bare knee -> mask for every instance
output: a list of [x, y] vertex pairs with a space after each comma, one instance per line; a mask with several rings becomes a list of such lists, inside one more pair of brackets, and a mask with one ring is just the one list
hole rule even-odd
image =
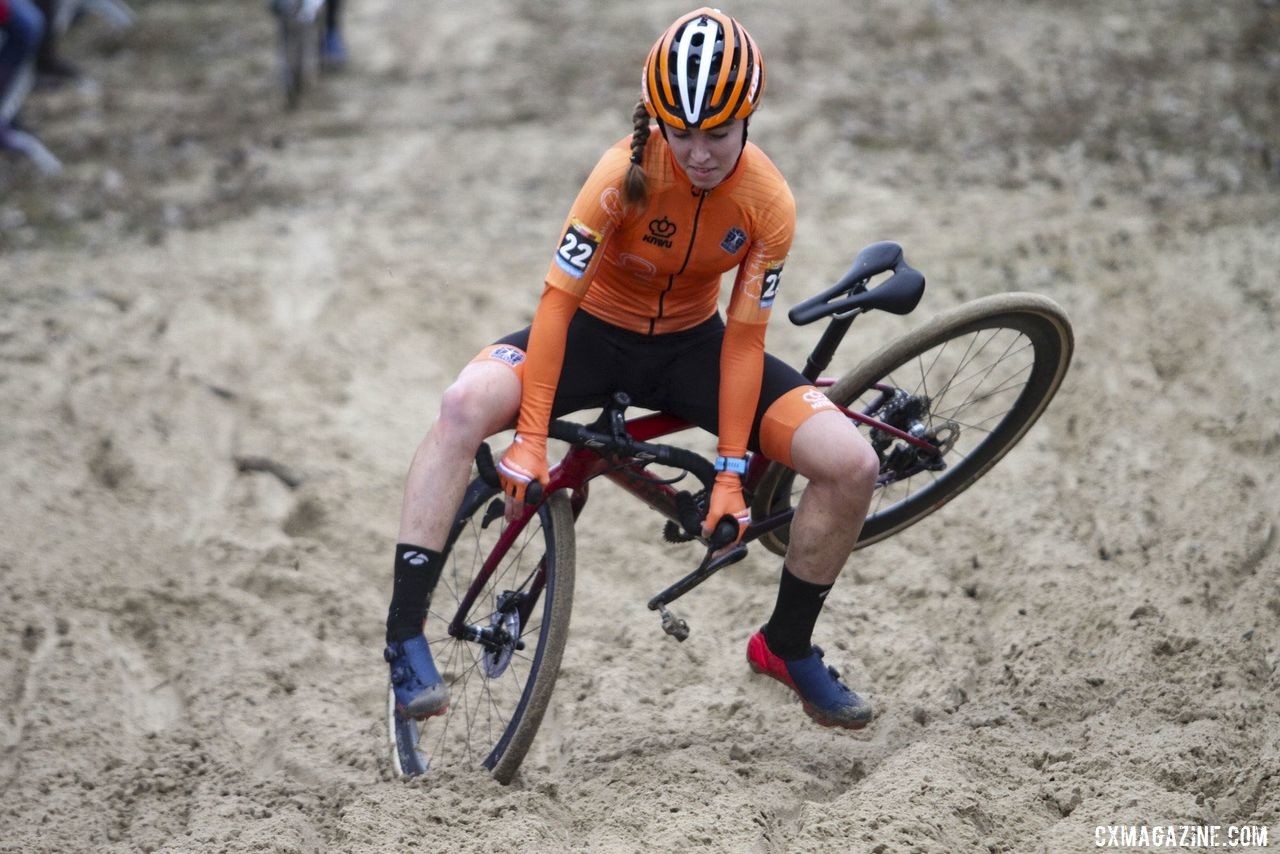
[[506, 427], [514, 418], [519, 406], [520, 384], [513, 374], [507, 376], [491, 371], [466, 370], [447, 388], [442, 397], [438, 419], [432, 429], [443, 440], [459, 445], [472, 444], [476, 446], [487, 436]]
[[811, 482], [820, 486], [854, 494], [871, 492], [879, 472], [879, 458], [869, 443], [844, 416], [831, 413], [833, 417], [827, 418], [823, 412], [804, 422], [796, 432], [792, 447], [793, 467]]
[[849, 458], [846, 463], [846, 469], [849, 479], [859, 488], [869, 491], [874, 488], [880, 467], [880, 460], [877, 454], [868, 441], [859, 433], [855, 430], [853, 434], [856, 440], [849, 452]]
[[879, 471], [879, 459], [867, 441], [854, 430], [850, 439], [829, 445], [822, 461], [808, 476], [809, 480], [853, 494], [870, 492], [874, 485]]

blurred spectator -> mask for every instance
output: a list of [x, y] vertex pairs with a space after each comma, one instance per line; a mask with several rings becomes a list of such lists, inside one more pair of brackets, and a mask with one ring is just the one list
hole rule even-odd
[[58, 49], [62, 28], [57, 25], [60, 5], [67, 3], [67, 0], [35, 0], [48, 23], [36, 54], [36, 71], [39, 84], [57, 85], [78, 80], [81, 76], [80, 70], [62, 57]]
[[345, 65], [348, 59], [347, 51], [341, 29], [341, 0], [329, 0], [326, 9], [325, 35], [322, 50], [322, 60], [326, 68], [337, 70]]
[[61, 164], [34, 136], [14, 127], [15, 117], [32, 85], [34, 57], [46, 29], [46, 21], [40, 9], [29, 0], [0, 0], [0, 69], [0, 149], [20, 153], [27, 157], [45, 174], [54, 174], [61, 170]]
[[30, 0], [0, 0], [0, 60], [0, 147], [8, 147], [13, 135], [12, 122], [30, 86], [28, 63], [33, 56], [45, 31], [45, 17]]

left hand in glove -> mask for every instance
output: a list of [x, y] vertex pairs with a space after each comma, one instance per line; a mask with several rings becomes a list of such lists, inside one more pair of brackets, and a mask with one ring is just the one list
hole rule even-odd
[[703, 537], [710, 536], [719, 520], [727, 515], [732, 517], [738, 522], [738, 533], [731, 546], [740, 540], [751, 521], [750, 511], [745, 505], [740, 476], [730, 471], [721, 471], [716, 476], [710, 499], [708, 513], [703, 523]]

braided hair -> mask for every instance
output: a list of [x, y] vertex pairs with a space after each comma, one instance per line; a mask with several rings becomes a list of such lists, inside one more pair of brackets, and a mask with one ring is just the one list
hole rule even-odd
[[624, 198], [629, 204], [642, 205], [647, 201], [647, 177], [642, 166], [644, 151], [651, 132], [649, 113], [642, 99], [637, 104], [633, 113], [633, 121], [634, 129], [632, 134], [630, 163], [624, 179]]

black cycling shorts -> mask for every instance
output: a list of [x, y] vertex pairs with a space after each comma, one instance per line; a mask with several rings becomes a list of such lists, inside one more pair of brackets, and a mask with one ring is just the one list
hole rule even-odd
[[[563, 365], [552, 409], [552, 418], [580, 410], [600, 407], [617, 390], [627, 393], [635, 406], [676, 415], [718, 436], [720, 356], [725, 324], [718, 314], [688, 330], [658, 335], [640, 334], [608, 323], [580, 309], [569, 322]], [[749, 440], [750, 449], [759, 452], [759, 425], [764, 414], [776, 400], [794, 388], [811, 385], [796, 369], [765, 353], [761, 392]], [[496, 341], [527, 351], [530, 327]]]

